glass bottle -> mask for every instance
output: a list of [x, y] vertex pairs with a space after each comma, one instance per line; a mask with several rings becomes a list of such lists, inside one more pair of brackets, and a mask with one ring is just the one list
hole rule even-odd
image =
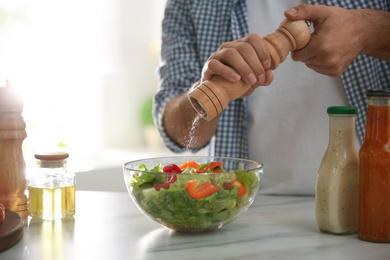
[[359, 162], [357, 149], [355, 143], [355, 120], [357, 112], [357, 107], [341, 106], [336, 107], [330, 107], [326, 110], [329, 115], [329, 144], [321, 163], [316, 181], [315, 204], [316, 217], [319, 229], [323, 232], [341, 235], [353, 233], [357, 232], [358, 222]]
[[28, 191], [29, 195], [28, 199], [29, 203], [29, 214], [32, 218], [46, 220], [56, 220], [73, 216], [75, 213], [75, 174], [67, 169], [67, 159], [70, 155], [68, 153], [60, 152], [52, 152], [54, 153], [39, 154], [35, 154], [35, 159], [37, 159], [37, 169], [30, 177], [28, 181]]
[[360, 179], [359, 202], [359, 218], [358, 237], [363, 240], [374, 242], [390, 242], [390, 90], [367, 90], [368, 101], [366, 125], [365, 138], [359, 152], [360, 162]]

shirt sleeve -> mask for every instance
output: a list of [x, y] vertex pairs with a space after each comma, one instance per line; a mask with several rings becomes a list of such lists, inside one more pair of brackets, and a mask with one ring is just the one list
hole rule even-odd
[[[165, 130], [163, 122], [163, 115], [165, 107], [171, 99], [187, 91], [191, 86], [195, 82], [200, 78], [202, 66], [199, 60], [196, 36], [192, 14], [193, 16], [191, 1], [184, 1], [168, 0], [164, 14], [164, 18], [162, 24], [162, 42], [160, 66], [158, 70], [159, 83], [158, 90], [154, 97], [153, 114], [154, 122], [165, 145], [172, 151], [176, 153], [180, 153], [188, 150], [179, 145], [168, 136]], [[199, 150], [191, 150], [195, 152]]]

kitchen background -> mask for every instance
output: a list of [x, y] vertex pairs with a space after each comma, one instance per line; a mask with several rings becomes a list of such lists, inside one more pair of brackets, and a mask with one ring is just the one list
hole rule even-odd
[[34, 170], [34, 153], [42, 150], [51, 149], [64, 150], [70, 154], [69, 168], [76, 172], [77, 183], [76, 187], [80, 190], [101, 190], [126, 191], [122, 175], [122, 164], [130, 160], [174, 154], [164, 147], [151, 121], [151, 98], [157, 89], [158, 82], [156, 74], [159, 57], [162, 19], [166, 0], [15, 0], [0, 0], [0, 85], [10, 84], [25, 101], [23, 116], [26, 123], [27, 137], [22, 145], [27, 168], [27, 175]]

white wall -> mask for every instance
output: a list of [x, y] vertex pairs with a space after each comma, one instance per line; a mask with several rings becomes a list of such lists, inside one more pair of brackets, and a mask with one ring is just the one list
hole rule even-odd
[[156, 92], [158, 83], [156, 72], [159, 57], [151, 48], [153, 44], [160, 41], [161, 35], [161, 23], [166, 0], [129, 1], [125, 0], [110, 1], [110, 11], [107, 15], [108, 21], [105, 29], [106, 57], [106, 66], [102, 84], [102, 115], [103, 145], [113, 147], [136, 147], [145, 144], [140, 127], [138, 115], [141, 103]]

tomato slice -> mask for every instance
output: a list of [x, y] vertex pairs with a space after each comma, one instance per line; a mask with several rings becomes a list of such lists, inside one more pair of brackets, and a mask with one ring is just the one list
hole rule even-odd
[[154, 187], [156, 191], [160, 191], [161, 188], [165, 189], [169, 189], [170, 185], [170, 183], [154, 183], [153, 186]]
[[175, 164], [169, 164], [171, 165], [167, 165], [163, 168], [163, 172], [168, 173], [181, 173], [182, 171], [179, 166], [178, 166]]
[[[170, 184], [175, 182], [177, 180], [177, 176], [174, 174], [166, 174], [166, 182], [164, 183], [154, 183], [153, 187], [158, 191], [160, 191], [161, 188], [168, 189], [169, 189]], [[163, 170], [164, 173], [180, 173], [182, 172], [178, 165], [172, 164], [171, 164], [164, 167]]]
[[231, 187], [236, 187], [236, 185], [239, 189], [238, 196], [240, 197], [244, 196], [247, 192], [244, 187], [240, 182], [236, 181], [234, 181], [231, 185]]
[[212, 194], [217, 191], [218, 191], [218, 188], [209, 182], [207, 181], [202, 184], [198, 186], [199, 182], [198, 178], [193, 180], [189, 181], [185, 184], [185, 189], [191, 197], [195, 199], [199, 199], [204, 198]]

